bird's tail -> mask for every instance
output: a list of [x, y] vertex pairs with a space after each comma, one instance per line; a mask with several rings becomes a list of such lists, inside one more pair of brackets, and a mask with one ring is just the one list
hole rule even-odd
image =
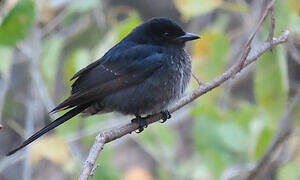
[[22, 143], [22, 145], [15, 149], [7, 153], [7, 156], [14, 154], [14, 153], [23, 148], [37, 139], [44, 134], [58, 126], [75, 116], [77, 115], [86, 109], [91, 104], [83, 104], [85, 105], [80, 105], [69, 111], [62, 116], [57, 119], [37, 132], [30, 137]]

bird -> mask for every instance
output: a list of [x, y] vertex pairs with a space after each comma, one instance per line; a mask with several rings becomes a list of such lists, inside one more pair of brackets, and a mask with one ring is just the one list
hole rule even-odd
[[68, 109], [72, 109], [40, 130], [27, 139], [18, 147], [6, 154], [11, 155], [34, 141], [44, 134], [72, 118], [80, 113], [85, 116], [114, 112], [118, 112], [125, 115], [133, 115], [136, 117], [130, 121], [138, 124], [138, 133], [142, 132], [147, 126], [144, 115], [149, 115], [157, 113], [161, 113], [163, 118], [162, 123], [171, 117], [168, 107], [180, 99], [184, 93], [189, 83], [191, 75], [191, 62], [189, 54], [184, 49], [186, 42], [201, 38], [198, 35], [184, 31], [182, 27], [174, 21], [166, 17], [155, 17], [134, 28], [129, 34], [96, 61], [90, 64], [76, 73], [70, 80], [75, 80], [71, 87], [71, 95], [57, 106], [49, 113], [54, 113]]

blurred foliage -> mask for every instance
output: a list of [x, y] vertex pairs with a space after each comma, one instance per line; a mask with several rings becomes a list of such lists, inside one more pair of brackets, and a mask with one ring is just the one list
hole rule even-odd
[[[274, 136], [278, 123], [283, 116], [289, 94], [286, 47], [276, 47], [272, 53], [268, 52], [261, 57], [255, 67], [253, 84], [254, 102], [250, 102], [244, 99], [235, 99], [235, 94], [228, 94], [226, 86], [220, 87], [204, 95], [187, 109], [188, 117], [183, 118], [183, 122], [192, 119], [192, 156], [181, 163], [176, 162], [179, 158], [175, 148], [178, 142], [179, 136], [172, 125], [153, 124], [141, 134], [133, 139], [146, 150], [148, 154], [156, 157], [157, 164], [155, 176], [141, 167], [132, 167], [123, 174], [114, 166], [113, 161], [115, 157], [114, 146], [107, 145], [97, 161], [100, 165], [92, 179], [147, 179], [171, 179], [175, 176], [196, 179], [220, 179], [225, 170], [236, 165], [256, 162], [263, 154]], [[48, 91], [51, 96], [56, 97], [55, 90], [58, 81], [62, 81], [68, 89], [71, 84], [70, 79], [74, 73], [99, 58], [110, 48], [128, 34], [131, 30], [142, 22], [137, 11], [129, 11], [125, 16], [122, 11], [121, 18], [108, 19], [112, 22], [107, 28], [99, 27], [92, 13], [99, 4], [99, 0], [79, 0], [71, 3], [67, 6], [66, 15], [61, 21], [58, 28], [41, 39], [41, 50], [39, 68]], [[203, 82], [208, 82], [223, 72], [228, 66], [227, 58], [230, 54], [233, 47], [228, 31], [229, 16], [224, 13], [219, 16], [205, 28], [197, 31], [201, 35], [201, 39], [192, 43], [190, 50], [193, 61], [193, 70]], [[79, 175], [82, 162], [77, 162], [70, 153], [67, 136], [80, 130], [86, 130], [98, 128], [100, 120], [106, 123], [110, 119], [118, 119], [118, 116], [108, 115], [94, 116], [83, 120], [79, 117], [75, 117], [57, 129], [54, 134], [48, 135], [31, 146], [31, 161], [34, 166], [43, 158], [49, 160], [60, 167], [74, 178]], [[10, 72], [12, 56], [17, 43], [27, 38], [39, 12], [36, 9], [38, 3], [31, 0], [19, 0], [3, 18], [0, 28], [0, 48], [1, 60], [0, 72], [1, 77], [7, 76]], [[221, 9], [226, 12], [244, 14], [249, 12], [249, 6], [242, 1], [234, 2], [219, 0], [174, 0], [175, 4], [186, 22], [193, 18]], [[300, 33], [299, 8], [300, 3], [296, 0], [278, 0], [275, 7], [276, 27], [276, 35], [280, 34], [284, 29], [288, 28], [294, 33]], [[300, 159], [298, 153], [296, 158], [286, 163], [283, 167], [279, 168], [278, 175], [279, 180], [300, 178]], [[86, 149], [92, 145], [94, 136], [90, 134], [81, 134], [80, 144]], [[90, 22], [76, 34], [72, 32], [80, 28], [74, 25], [84, 17], [89, 17]], [[267, 38], [270, 23], [266, 23], [262, 31], [263, 39]], [[18, 106], [12, 104], [12, 98], [8, 98], [7, 112]], [[296, 111], [294, 115], [299, 125], [300, 111]], [[67, 97], [65, 92], [60, 99]], [[59, 29], [67, 30], [67, 34]], [[174, 170], [164, 164], [169, 164]], [[48, 10], [56, 14], [53, 9]], [[15, 115], [10, 119], [16, 119]]]
[[35, 17], [35, 13], [34, 2], [31, 0], [21, 0], [16, 4], [14, 8], [10, 10], [10, 11], [5, 18], [4, 18], [0, 27], [0, 44], [4, 45], [11, 46], [15, 45], [17, 41], [24, 39], [34, 22]]
[[68, 149], [67, 144], [64, 140], [56, 136], [49, 136], [51, 137], [47, 137], [40, 139], [34, 143], [32, 147], [31, 148], [31, 153], [32, 153], [31, 157], [31, 161], [34, 165], [35, 164], [40, 160], [43, 158], [45, 158], [57, 164], [63, 165], [69, 157], [69, 153]]
[[0, 46], [0, 52], [2, 61], [6, 63], [1, 63], [0, 70], [1, 76], [6, 77], [9, 75], [9, 72], [11, 64], [12, 53], [12, 49], [8, 47], [2, 46]]

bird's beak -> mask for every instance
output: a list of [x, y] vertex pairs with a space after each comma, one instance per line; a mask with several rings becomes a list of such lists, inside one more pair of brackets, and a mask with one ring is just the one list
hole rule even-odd
[[201, 37], [195, 34], [186, 32], [185, 34], [176, 38], [176, 41], [183, 42], [189, 41], [193, 40], [198, 39]]

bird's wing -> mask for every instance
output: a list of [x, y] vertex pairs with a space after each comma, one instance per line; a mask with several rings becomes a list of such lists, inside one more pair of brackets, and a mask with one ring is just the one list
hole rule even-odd
[[71, 96], [56, 107], [53, 111], [57, 111], [66, 109], [80, 105], [92, 102], [93, 101], [100, 100], [106, 96], [121, 89], [143, 82], [146, 79], [158, 69], [160, 68], [163, 63], [164, 57], [159, 48], [148, 45], [138, 45], [128, 49], [119, 55], [98, 64], [81, 74], [72, 86], [72, 92]]

